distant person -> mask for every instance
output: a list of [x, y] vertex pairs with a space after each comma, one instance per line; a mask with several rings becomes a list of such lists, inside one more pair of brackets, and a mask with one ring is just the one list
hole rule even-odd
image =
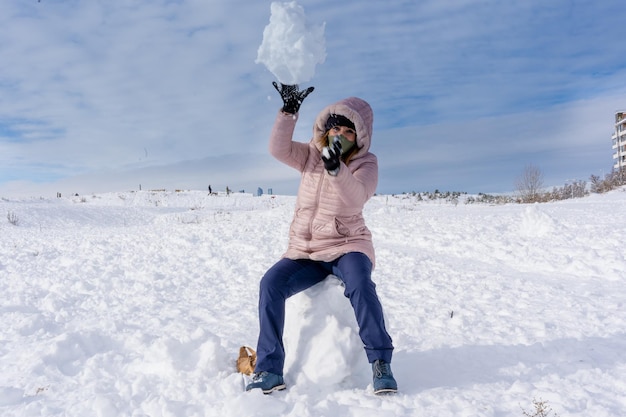
[[392, 340], [386, 330], [382, 309], [371, 276], [375, 261], [375, 254], [370, 231], [366, 227], [362, 211], [365, 204], [375, 192], [378, 180], [377, 156], [369, 152], [372, 137], [373, 113], [369, 104], [360, 98], [350, 97], [328, 106], [318, 114], [313, 127], [313, 137], [308, 144], [292, 141], [300, 105], [314, 87], [299, 92], [297, 85], [292, 86], [273, 83], [284, 104], [276, 119], [270, 138], [269, 149], [274, 157], [301, 172], [301, 178], [293, 221], [290, 228], [288, 249], [282, 258], [266, 272], [260, 282], [259, 309], [260, 332], [257, 347], [257, 360], [254, 375], [245, 390], [260, 389], [265, 393], [286, 389], [283, 377], [285, 355], [283, 340], [286, 299], [322, 281], [331, 274], [337, 276], [345, 284], [345, 293], [354, 309], [361, 339], [373, 371], [373, 385], [375, 393], [397, 392], [397, 385], [390, 367], [393, 349]]
[[208, 187], [209, 194], [211, 195], [212, 193], [212, 188], [210, 184]]

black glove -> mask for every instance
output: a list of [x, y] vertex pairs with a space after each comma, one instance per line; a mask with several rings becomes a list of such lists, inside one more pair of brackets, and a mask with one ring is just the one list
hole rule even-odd
[[330, 175], [335, 176], [338, 174], [340, 166], [340, 160], [342, 152], [342, 148], [339, 140], [334, 140], [332, 146], [333, 147], [328, 146], [324, 147], [322, 151], [322, 158], [325, 168]]
[[312, 86], [302, 91], [298, 91], [298, 85], [285, 85], [281, 83], [280, 86], [275, 82], [273, 82], [273, 85], [278, 92], [280, 94], [284, 104], [282, 111], [286, 113], [293, 114], [297, 113], [303, 101], [314, 89]]

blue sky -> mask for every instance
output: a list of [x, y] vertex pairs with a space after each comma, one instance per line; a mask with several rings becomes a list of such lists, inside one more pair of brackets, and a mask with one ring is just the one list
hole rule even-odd
[[[207, 1], [9, 0], [0, 12], [0, 196], [103, 192], [161, 188], [174, 189], [225, 189], [253, 191], [260, 187], [282, 194], [295, 194], [299, 174], [269, 157], [267, 138], [281, 101], [271, 85], [273, 75], [255, 60], [270, 14], [270, 1], [216, 0]], [[376, 114], [372, 150], [379, 157], [379, 194], [438, 190], [497, 193], [514, 191], [515, 181], [529, 163], [542, 169], [547, 187], [610, 172], [612, 164], [611, 136], [615, 111], [626, 109], [626, 30], [620, 1], [498, 1], [494, 0], [350, 2], [298, 0], [312, 24], [325, 24], [326, 59], [309, 84], [317, 88], [303, 103], [295, 139], [308, 142], [316, 113], [327, 104], [348, 96], [359, 96], [370, 102]]]

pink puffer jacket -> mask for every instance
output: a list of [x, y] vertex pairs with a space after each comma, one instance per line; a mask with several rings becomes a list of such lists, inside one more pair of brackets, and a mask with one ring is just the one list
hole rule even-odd
[[[373, 112], [368, 103], [356, 97], [350, 97], [327, 107], [320, 112], [316, 119], [313, 130], [313, 137], [309, 143], [294, 142], [292, 139], [297, 117], [279, 112], [272, 131], [269, 144], [270, 152], [275, 158], [300, 171], [302, 175], [295, 208], [295, 214], [290, 229], [288, 250], [283, 256], [292, 259], [309, 259], [323, 261], [331, 261], [348, 252], [361, 252], [367, 255], [374, 266], [375, 256], [371, 233], [365, 224], [362, 211], [365, 204], [375, 192], [378, 180], [378, 166], [376, 156], [369, 152], [373, 123]], [[355, 125], [357, 133], [357, 145], [359, 149], [347, 166], [342, 162], [337, 177], [328, 174], [321, 159], [321, 149], [318, 140], [325, 132], [325, 124], [330, 114], [340, 114], [351, 120]]]

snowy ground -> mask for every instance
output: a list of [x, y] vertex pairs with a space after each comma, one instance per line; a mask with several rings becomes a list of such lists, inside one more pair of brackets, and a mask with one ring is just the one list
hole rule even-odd
[[[294, 416], [390, 416], [521, 416], [534, 413], [533, 400], [545, 400], [558, 416], [626, 416], [626, 191], [550, 204], [494, 206], [420, 202], [409, 196], [376, 196], [366, 207], [366, 218], [374, 236], [378, 259], [374, 276], [396, 349], [392, 366], [401, 390], [397, 396], [375, 397], [371, 391], [371, 373], [358, 340], [350, 307], [334, 278], [288, 300], [286, 391], [265, 396], [258, 392], [243, 393], [243, 377], [233, 371], [239, 345], [255, 346], [258, 328], [256, 309], [258, 279], [283, 253], [295, 198], [290, 196], [208, 195], [204, 192], [132, 192], [57, 199], [0, 200], [0, 416]], [[7, 213], [17, 224], [9, 224]]]

